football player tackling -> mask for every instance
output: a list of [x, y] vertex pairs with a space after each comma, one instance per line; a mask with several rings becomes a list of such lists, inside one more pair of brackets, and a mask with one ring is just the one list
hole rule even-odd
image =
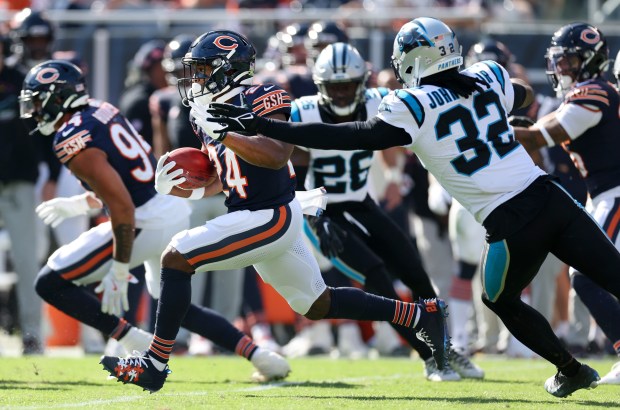
[[326, 149], [382, 149], [393, 146], [407, 146], [417, 155], [428, 170], [486, 229], [487, 237], [482, 262], [483, 298], [486, 305], [498, 315], [516, 338], [557, 367], [558, 372], [545, 383], [546, 391], [562, 398], [579, 389], [596, 387], [599, 376], [596, 371], [575, 359], [562, 345], [549, 324], [540, 313], [521, 301], [520, 293], [536, 274], [547, 254], [551, 252], [618, 298], [620, 294], [620, 254], [595, 222], [553, 179], [534, 164], [524, 148], [516, 140], [506, 117], [513, 109], [527, 106], [533, 99], [533, 90], [518, 79], [510, 79], [505, 69], [493, 61], [483, 61], [459, 72], [463, 59], [455, 33], [444, 22], [431, 18], [419, 18], [405, 24], [396, 35], [393, 48], [392, 65], [397, 76], [406, 88], [392, 92], [383, 99], [376, 116], [366, 121], [339, 124], [291, 123], [262, 118], [242, 107], [213, 103], [209, 113], [220, 118], [209, 119], [224, 125], [221, 134], [236, 135], [237, 131], [265, 136], [307, 147]]

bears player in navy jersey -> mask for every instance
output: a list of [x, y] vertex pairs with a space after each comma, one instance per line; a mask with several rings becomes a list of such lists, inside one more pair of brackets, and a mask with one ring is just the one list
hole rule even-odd
[[[305, 182], [306, 190], [324, 186], [328, 195], [328, 206], [320, 217], [308, 217], [309, 223], [305, 229], [312, 242], [345, 276], [362, 284], [367, 291], [395, 299], [399, 298], [392, 284], [392, 277], [399, 279], [412, 290], [414, 295], [424, 298], [438, 297], [423, 266], [418, 250], [409, 237], [381, 208], [370, 196], [367, 177], [374, 152], [364, 150], [344, 151], [297, 148], [294, 166], [299, 164], [308, 167]], [[319, 90], [318, 94], [297, 99], [292, 102], [291, 122], [310, 122], [341, 123], [353, 120], [363, 120], [377, 112], [380, 101], [390, 91], [385, 88], [366, 88], [369, 72], [366, 62], [354, 47], [345, 43], [339, 42], [328, 46], [319, 53], [313, 68], [313, 80]], [[455, 352], [450, 353], [450, 366], [442, 370], [437, 369], [429, 349], [417, 339], [412, 329], [394, 326], [395, 330], [418, 352], [425, 363], [425, 376], [431, 381], [453, 381], [465, 377], [482, 378], [484, 373], [466, 358]]]
[[[390, 93], [382, 101], [377, 115], [367, 121], [338, 124], [294, 123], [262, 118], [247, 108], [212, 102], [208, 121], [221, 125], [220, 135], [239, 136], [238, 131], [313, 148], [346, 150], [369, 149], [375, 150], [400, 145], [409, 147], [446, 190], [482, 223], [488, 233], [482, 257], [483, 302], [500, 317], [512, 334], [529, 348], [555, 365], [559, 371], [545, 382], [545, 389], [554, 396], [565, 397], [579, 389], [596, 387], [600, 377], [595, 370], [575, 359], [562, 345], [543, 315], [521, 301], [519, 295], [535, 275], [549, 251], [616, 296], [620, 298], [620, 254], [597, 224], [553, 179], [535, 165], [524, 148], [514, 139], [514, 131], [508, 122], [508, 115], [513, 109], [527, 106], [533, 99], [533, 90], [520, 80], [511, 79], [504, 68], [492, 61], [479, 62], [460, 72], [458, 68], [463, 60], [455, 33], [440, 20], [424, 17], [407, 22], [397, 34], [393, 46], [392, 65], [404, 88]], [[584, 41], [593, 43], [599, 31], [583, 32]], [[594, 99], [603, 102], [603, 91], [592, 84]]]
[[286, 121], [290, 114], [290, 98], [284, 90], [272, 84], [252, 85], [256, 51], [252, 44], [242, 35], [232, 31], [220, 30], [205, 33], [195, 40], [183, 61], [189, 72], [186, 82], [179, 82], [180, 91], [192, 107], [191, 117], [205, 150], [217, 168], [219, 180], [211, 185], [189, 191], [181, 190], [177, 185], [185, 181], [178, 170], [171, 171], [174, 161], [164, 165], [166, 155], [159, 161], [155, 184], [159, 192], [178, 196], [198, 198], [224, 190], [229, 213], [206, 222], [203, 226], [181, 232], [174, 237], [162, 257], [162, 286], [154, 338], [149, 349], [141, 355], [124, 358], [104, 356], [101, 362], [108, 371], [119, 380], [153, 391], [161, 389], [169, 372], [167, 362], [184, 315], [190, 304], [191, 278], [194, 273], [253, 265], [265, 282], [271, 284], [287, 301], [294, 311], [310, 319], [337, 318], [387, 321], [414, 328], [419, 336], [427, 342], [440, 369], [446, 367], [449, 342], [445, 320], [447, 313], [444, 301], [434, 298], [415, 303], [408, 303], [369, 294], [355, 288], [330, 288], [325, 285], [316, 261], [302, 239], [302, 206], [295, 196], [296, 177], [289, 159], [293, 145], [262, 137], [215, 133], [221, 126], [208, 121], [207, 106], [215, 102], [229, 102], [245, 107], [253, 115]]
[[[527, 128], [515, 128], [517, 138], [527, 149], [534, 150], [547, 146], [561, 145], [571, 157], [584, 180], [591, 199], [587, 209], [616, 247], [620, 248], [620, 225], [617, 220], [620, 213], [620, 163], [615, 154], [620, 148], [620, 139], [618, 135], [620, 98], [615, 88], [603, 76], [610, 62], [607, 41], [598, 28], [586, 23], [574, 23], [561, 27], [553, 36], [546, 54], [548, 74], [557, 96], [563, 99], [563, 103], [557, 110], [546, 115], [535, 124]], [[611, 343], [616, 353], [620, 357], [620, 302], [612, 295], [601, 288], [601, 284], [581, 272], [576, 265], [570, 270], [573, 287]], [[620, 361], [613, 366], [610, 373], [603, 377], [599, 383], [620, 384]]]
[[[117, 340], [128, 351], [147, 349], [153, 335], [138, 329], [119, 317], [128, 307], [127, 288], [132, 279], [129, 269], [145, 264], [148, 291], [156, 299], [160, 297], [159, 274], [161, 253], [175, 233], [189, 226], [189, 206], [181, 199], [158, 194], [154, 188], [155, 162], [150, 147], [112, 104], [90, 99], [83, 74], [78, 67], [66, 61], [50, 60], [33, 67], [25, 78], [20, 98], [22, 118], [35, 118], [42, 134], [54, 135], [54, 148], [57, 158], [80, 179], [88, 192], [74, 197], [53, 199], [40, 205], [36, 210], [45, 222], [54, 226], [73, 216], [86, 214], [89, 209], [105, 207], [111, 221], [96, 226], [52, 254], [36, 279], [35, 289], [45, 301], [67, 314]], [[260, 381], [285, 377], [291, 369], [285, 359], [273, 352], [261, 348], [215, 311], [192, 305], [183, 316], [183, 326], [250, 360], [257, 369], [254, 378]], [[100, 282], [95, 292], [102, 293], [102, 303], [84, 285]]]

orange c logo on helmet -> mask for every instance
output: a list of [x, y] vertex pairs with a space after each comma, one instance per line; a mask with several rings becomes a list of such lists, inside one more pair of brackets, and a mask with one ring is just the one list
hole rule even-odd
[[[232, 50], [237, 48], [239, 44], [238, 43], [236, 39], [230, 36], [223, 35], [218, 37], [212, 42], [216, 45], [215, 46], [221, 49], [226, 50]], [[222, 42], [222, 41], [230, 42], [232, 43], [228, 45]]]
[[46, 84], [52, 83], [58, 79], [60, 75], [57, 69], [52, 67], [42, 68], [36, 75], [35, 78], [39, 83]]
[[586, 43], [589, 44], [595, 44], [599, 42], [600, 40], [600, 34], [595, 30], [590, 28], [586, 28], [581, 32], [580, 39]]

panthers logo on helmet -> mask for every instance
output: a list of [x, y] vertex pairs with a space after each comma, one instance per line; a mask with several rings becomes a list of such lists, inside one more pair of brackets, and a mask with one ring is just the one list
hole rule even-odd
[[[214, 45], [219, 48], [225, 50], [231, 50], [236, 49], [239, 45], [235, 38], [234, 38], [230, 36], [223, 35], [218, 37], [214, 40]], [[227, 45], [222, 41], [227, 40], [231, 42], [233, 44]]]
[[47, 67], [42, 69], [36, 74], [35, 79], [42, 84], [47, 84], [52, 83], [58, 79], [60, 75], [59, 71], [53, 67]]

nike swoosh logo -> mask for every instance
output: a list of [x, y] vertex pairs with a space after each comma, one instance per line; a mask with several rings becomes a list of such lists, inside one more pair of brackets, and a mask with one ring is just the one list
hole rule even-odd
[[268, 87], [264, 87], [264, 90], [267, 91], [268, 91], [275, 87], [275, 85], [272, 85]]
[[75, 128], [74, 127], [70, 127], [72, 128], [67, 129], [62, 132], [62, 136], [65, 137], [71, 133], [72, 133]]

